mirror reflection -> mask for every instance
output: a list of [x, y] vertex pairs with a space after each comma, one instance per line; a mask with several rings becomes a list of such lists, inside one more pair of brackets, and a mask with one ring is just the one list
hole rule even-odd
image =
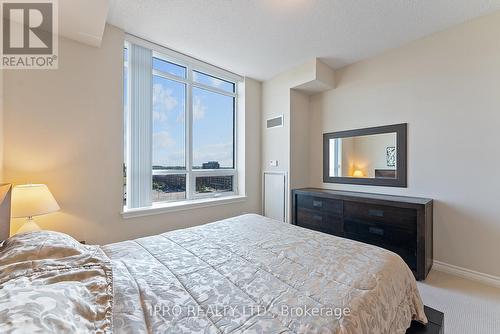
[[397, 161], [396, 157], [397, 137], [397, 132], [341, 138], [333, 138], [329, 139], [329, 177], [373, 178], [397, 179]]

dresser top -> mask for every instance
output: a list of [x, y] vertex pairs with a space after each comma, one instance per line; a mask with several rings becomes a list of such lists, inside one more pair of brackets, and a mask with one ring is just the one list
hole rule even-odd
[[297, 192], [312, 193], [317, 193], [327, 195], [330, 197], [341, 199], [357, 198], [361, 199], [368, 199], [380, 201], [390, 201], [395, 202], [412, 204], [419, 205], [424, 205], [432, 203], [432, 199], [416, 197], [399, 196], [382, 194], [349, 191], [333, 190], [317, 188], [303, 188], [299, 189], [293, 189]]

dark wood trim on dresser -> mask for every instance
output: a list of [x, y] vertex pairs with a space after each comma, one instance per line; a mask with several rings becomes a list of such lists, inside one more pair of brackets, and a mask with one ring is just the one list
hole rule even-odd
[[413, 272], [417, 280], [424, 280], [431, 268], [433, 263], [433, 199], [343, 191], [329, 190], [313, 188], [292, 189], [292, 223], [299, 226], [379, 246], [390, 250], [401, 256]]

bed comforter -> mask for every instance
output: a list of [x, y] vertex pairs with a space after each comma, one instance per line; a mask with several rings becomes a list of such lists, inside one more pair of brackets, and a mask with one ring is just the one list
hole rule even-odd
[[306, 333], [345, 334], [404, 334], [412, 321], [427, 322], [412, 272], [398, 255], [380, 248], [282, 223], [253, 214], [228, 219], [205, 225], [108, 245], [102, 248], [110, 259], [113, 269], [114, 298], [113, 303], [113, 327], [115, 333]]

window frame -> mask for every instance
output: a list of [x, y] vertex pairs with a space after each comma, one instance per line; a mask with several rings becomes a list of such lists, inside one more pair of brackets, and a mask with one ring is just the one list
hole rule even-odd
[[[239, 84], [243, 81], [243, 77], [158, 45], [130, 35], [126, 35], [124, 49], [129, 47], [132, 43], [151, 50], [151, 57], [166, 61], [186, 68], [186, 78], [180, 77], [151, 67], [151, 77], [157, 76], [169, 80], [184, 84], [186, 88], [185, 113], [185, 170], [153, 169], [153, 163], [151, 169], [151, 178], [156, 175], [186, 175], [186, 198], [181, 200], [163, 201], [154, 201], [151, 197], [149, 208], [156, 208], [166, 205], [170, 207], [178, 203], [183, 206], [187, 202], [200, 200], [239, 196], [238, 145], [238, 110], [240, 94]], [[233, 167], [221, 169], [193, 169], [193, 91], [194, 87], [233, 98]], [[231, 176], [233, 180], [233, 191], [205, 193], [196, 193], [196, 178], [206, 176]], [[232, 92], [197, 82], [193, 78], [194, 71], [202, 73], [234, 84], [234, 91]], [[124, 71], [128, 71], [128, 99], [130, 99], [130, 67], [124, 62]], [[129, 207], [127, 202], [124, 208], [124, 212], [138, 209]], [[125, 134], [128, 146], [129, 129], [125, 129]], [[130, 113], [130, 103], [128, 103], [128, 110], [125, 110], [125, 114]], [[124, 160], [128, 162], [129, 156], [129, 152]], [[130, 65], [130, 51], [127, 57]]]

